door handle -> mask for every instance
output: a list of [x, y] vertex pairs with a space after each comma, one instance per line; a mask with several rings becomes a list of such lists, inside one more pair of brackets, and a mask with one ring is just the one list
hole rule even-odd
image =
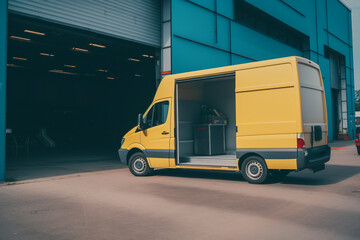
[[164, 131], [163, 130], [162, 135], [166, 135], [170, 133], [166, 131]]

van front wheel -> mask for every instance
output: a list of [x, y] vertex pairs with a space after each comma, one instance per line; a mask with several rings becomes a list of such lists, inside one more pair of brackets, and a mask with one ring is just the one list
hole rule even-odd
[[129, 169], [132, 174], [136, 176], [148, 176], [153, 170], [149, 165], [145, 156], [143, 153], [142, 153], [139, 152], [132, 155], [129, 160]]
[[268, 170], [265, 161], [261, 158], [257, 156], [250, 156], [243, 161], [241, 168], [242, 174], [245, 180], [249, 182], [249, 183], [260, 184], [266, 181], [266, 180], [268, 176]]

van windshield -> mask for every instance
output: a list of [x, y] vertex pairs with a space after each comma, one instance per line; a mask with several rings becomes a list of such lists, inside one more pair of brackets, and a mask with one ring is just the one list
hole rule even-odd
[[318, 125], [325, 124], [324, 108], [323, 95], [323, 90], [321, 82], [319, 70], [311, 66], [305, 64], [299, 63], [298, 65], [299, 73], [299, 77], [301, 89], [302, 117], [304, 125]]

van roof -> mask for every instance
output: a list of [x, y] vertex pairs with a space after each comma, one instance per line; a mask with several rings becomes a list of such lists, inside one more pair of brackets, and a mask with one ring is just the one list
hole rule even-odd
[[290, 62], [294, 63], [297, 62], [301, 62], [307, 64], [316, 68], [320, 68], [319, 67], [316, 63], [305, 58], [300, 57], [296, 56], [292, 56], [290, 57], [280, 58], [262, 61], [258, 61], [249, 63], [240, 64], [228, 66], [209, 69], [195, 71], [175, 74], [170, 75], [166, 76], [163, 80], [172, 79], [178, 80], [182, 80], [191, 77], [191, 78], [196, 77], [204, 77], [212, 75], [217, 75], [230, 73], [243, 69], [260, 67]]

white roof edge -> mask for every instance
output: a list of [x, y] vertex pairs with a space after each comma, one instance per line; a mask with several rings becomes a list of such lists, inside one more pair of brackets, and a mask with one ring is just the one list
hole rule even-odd
[[351, 12], [352, 10], [349, 6], [348, 4], [341, 0], [338, 0], [339, 2]]

